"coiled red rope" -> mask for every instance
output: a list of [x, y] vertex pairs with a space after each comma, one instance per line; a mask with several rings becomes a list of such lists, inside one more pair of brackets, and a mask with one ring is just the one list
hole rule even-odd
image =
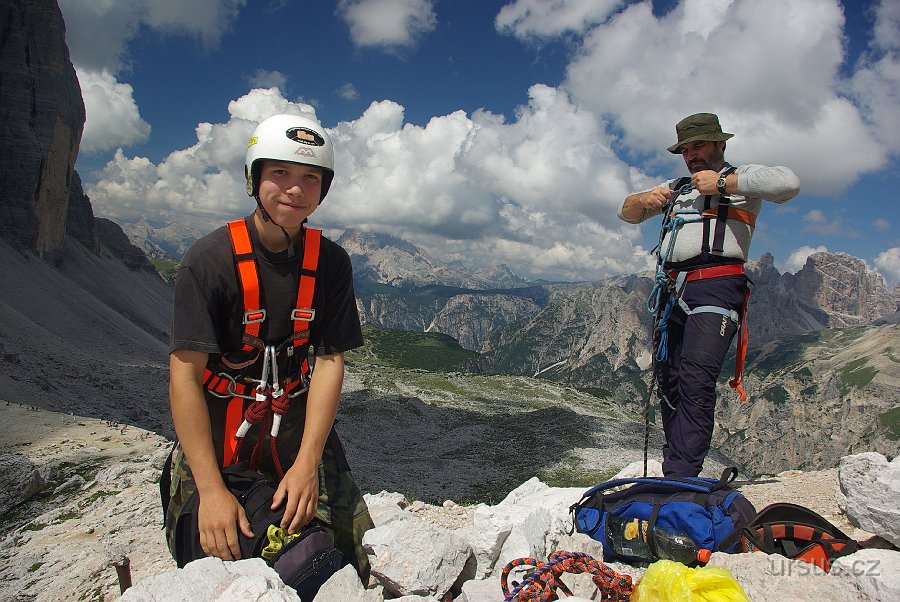
[[[557, 551], [551, 554], [546, 563], [533, 558], [519, 558], [508, 563], [504, 568], [501, 575], [501, 586], [505, 597], [503, 602], [544, 602], [556, 599], [556, 589], [562, 589], [567, 595], [571, 593], [560, 578], [563, 573], [589, 573], [593, 575], [592, 580], [603, 595], [604, 599], [620, 602], [628, 602], [634, 587], [630, 576], [617, 573], [589, 555], [579, 552]], [[511, 570], [518, 566], [534, 566], [535, 570], [510, 592], [508, 585], [508, 576]]]

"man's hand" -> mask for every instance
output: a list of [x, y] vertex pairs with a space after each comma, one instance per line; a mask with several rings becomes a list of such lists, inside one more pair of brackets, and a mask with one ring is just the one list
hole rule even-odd
[[669, 187], [660, 186], [652, 189], [642, 194], [639, 203], [642, 209], [648, 209], [654, 212], [660, 212], [670, 200], [673, 192]]
[[273, 497], [272, 509], [274, 510], [284, 504], [284, 515], [280, 524], [280, 528], [287, 529], [290, 534], [296, 533], [313, 519], [317, 511], [319, 486], [318, 481], [318, 466], [310, 462], [304, 462], [299, 456], [290, 469], [286, 472]]
[[660, 186], [647, 191], [633, 194], [628, 196], [625, 200], [621, 209], [620, 214], [623, 219], [631, 223], [638, 223], [650, 216], [660, 213], [672, 197], [672, 192], [668, 187]]
[[240, 549], [237, 530], [238, 525], [245, 536], [254, 537], [249, 521], [243, 508], [235, 497], [226, 488], [222, 487], [201, 495], [198, 516], [200, 539], [201, 547], [206, 555], [217, 557], [223, 560], [237, 560], [241, 559]]
[[693, 186], [700, 194], [707, 195], [714, 195], [719, 193], [716, 185], [721, 174], [716, 171], [710, 170], [702, 170], [691, 175], [691, 182]]

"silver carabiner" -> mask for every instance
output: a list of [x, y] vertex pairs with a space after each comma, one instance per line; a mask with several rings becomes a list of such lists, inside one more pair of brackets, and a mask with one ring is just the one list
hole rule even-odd
[[267, 354], [270, 354], [271, 360], [270, 358], [272, 377], [271, 385], [272, 391], [272, 396], [276, 398], [280, 396], [283, 392], [279, 379], [277, 357], [277, 353], [274, 346], [268, 346], [266, 349]]
[[265, 400], [265, 395], [264, 391], [267, 390], [270, 367], [270, 357], [269, 352], [270, 346], [266, 346], [264, 352], [263, 365], [259, 381], [259, 383], [256, 388], [256, 399], [260, 401]]
[[217, 375], [228, 382], [226, 389], [226, 393], [222, 394], [207, 388], [207, 391], [214, 396], [223, 399], [227, 399], [235, 397], [252, 400], [256, 397], [239, 393], [236, 391], [237, 383], [235, 378], [226, 372], [221, 372]]

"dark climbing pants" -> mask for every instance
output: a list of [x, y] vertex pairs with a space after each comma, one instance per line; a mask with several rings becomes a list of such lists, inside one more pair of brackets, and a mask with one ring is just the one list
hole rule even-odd
[[[714, 425], [716, 401], [716, 383], [726, 355], [737, 331], [737, 325], [728, 317], [715, 313], [700, 313], [686, 316], [682, 310], [676, 308], [668, 322], [668, 361], [657, 367], [662, 419], [666, 441], [663, 448], [663, 471], [666, 476], [699, 476], [710, 447]], [[747, 284], [743, 276], [694, 281], [687, 283], [682, 297], [691, 309], [705, 305], [727, 308], [741, 313]]]

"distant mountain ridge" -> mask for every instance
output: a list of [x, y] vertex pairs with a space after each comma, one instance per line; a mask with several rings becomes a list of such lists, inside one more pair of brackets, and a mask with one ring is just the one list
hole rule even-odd
[[160, 225], [152, 224], [142, 217], [137, 222], [129, 223], [123, 223], [121, 227], [133, 244], [142, 250], [150, 259], [165, 258], [180, 260], [194, 242], [203, 236], [203, 234], [181, 223], [176, 222]]
[[374, 233], [356, 229], [348, 229], [336, 240], [352, 257], [356, 280], [407, 289], [412, 287], [434, 285], [472, 289], [516, 288], [529, 285], [528, 281], [516, 275], [506, 265], [494, 265], [476, 268], [467, 267], [459, 263], [451, 264], [434, 259], [424, 250], [408, 242], [387, 234]]
[[[842, 253], [814, 253], [796, 274], [779, 274], [769, 253], [746, 266], [753, 284], [749, 315], [751, 339], [746, 381], [751, 401], [739, 405], [725, 382], [733, 367], [733, 359], [722, 371], [714, 443], [725, 454], [745, 462], [748, 470], [766, 474], [792, 468], [809, 470], [832, 466], [841, 455], [873, 448], [892, 457], [900, 451], [900, 364], [898, 356], [896, 316], [900, 302], [900, 289], [888, 290], [881, 275], [868, 269], [861, 259]], [[394, 287], [375, 270], [355, 274], [360, 313], [367, 324], [393, 329], [444, 333], [458, 340], [463, 347], [480, 353], [464, 365], [466, 370], [539, 377], [578, 387], [638, 412], [646, 399], [652, 317], [645, 308], [653, 279], [637, 275], [616, 276], [599, 282], [541, 285], [489, 290], [451, 286], [439, 271], [421, 272], [417, 279], [430, 285]]]

